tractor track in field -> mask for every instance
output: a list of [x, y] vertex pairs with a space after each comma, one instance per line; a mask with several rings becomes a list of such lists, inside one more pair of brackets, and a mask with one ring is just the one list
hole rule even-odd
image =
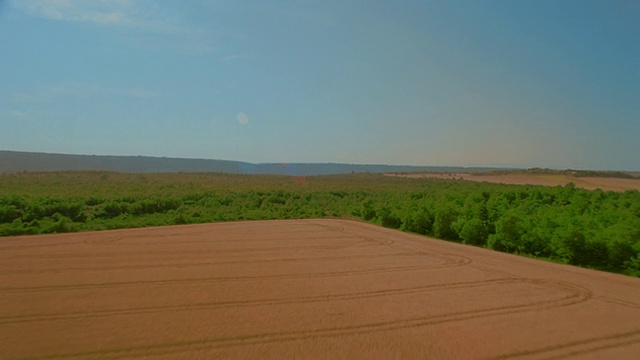
[[220, 277], [194, 278], [167, 280], [155, 280], [133, 281], [106, 283], [95, 283], [26, 287], [6, 287], [0, 288], [0, 292], [6, 292], [8, 293], [23, 292], [57, 291], [94, 288], [110, 288], [149, 285], [170, 285], [188, 283], [217, 282], [251, 281], [256, 280], [281, 279], [307, 279], [331, 277], [354, 276], [368, 274], [379, 274], [409, 271], [418, 271], [432, 269], [456, 267], [467, 265], [471, 260], [464, 258], [445, 258], [443, 262], [438, 264], [406, 266], [399, 266], [357, 270], [333, 271], [316, 273], [298, 274], [300, 273], [290, 274], [258, 275]]
[[33, 269], [26, 269], [11, 271], [0, 271], [0, 275], [35, 274], [45, 274], [82, 271], [85, 272], [129, 270], [137, 269], [170, 268], [180, 268], [212, 266], [254, 263], [302, 262], [309, 261], [339, 261], [361, 259], [386, 258], [403, 257], [414, 257], [426, 255], [422, 253], [412, 252], [404, 252], [402, 253], [380, 254], [354, 255], [342, 256], [328, 256], [301, 258], [259, 259], [218, 261], [214, 260], [201, 262], [169, 263], [138, 265], [125, 265], [97, 267], [79, 267], [57, 268]]
[[[94, 352], [90, 352], [59, 354], [52, 354], [38, 359], [79, 358], [88, 358], [92, 357], [114, 359], [166, 354], [173, 354], [217, 347], [230, 347], [284, 342], [326, 337], [337, 337], [435, 325], [489, 316], [496, 316], [570, 306], [589, 300], [591, 295], [588, 290], [565, 283], [557, 283], [546, 280], [526, 279], [504, 279], [492, 282], [502, 281], [508, 283], [519, 281], [563, 290], [567, 292], [566, 296], [560, 298], [519, 305], [491, 307], [467, 311], [454, 312], [440, 315], [420, 317], [399, 320], [325, 329], [315, 329], [303, 331], [275, 333], [266, 333], [217, 338], [204, 338], [186, 342], [170, 342], [137, 347], [106, 349]], [[482, 285], [475, 283], [461, 285], [468, 288]]]
[[512, 279], [492, 279], [484, 281], [427, 285], [409, 288], [399, 288], [347, 294], [331, 295], [324, 295], [295, 298], [267, 299], [258, 299], [254, 300], [198, 303], [184, 305], [154, 306], [96, 311], [53, 314], [38, 314], [8, 317], [0, 317], [0, 325], [5, 324], [42, 321], [50, 321], [110, 316], [115, 315], [129, 315], [170, 311], [187, 311], [203, 309], [210, 309], [231, 307], [297, 304], [311, 302], [316, 302], [363, 299], [376, 297], [418, 293], [441, 290], [454, 289], [462, 289], [497, 284], [517, 283]]
[[510, 353], [490, 358], [496, 360], [505, 360], [529, 358], [539, 358], [548, 360], [557, 359], [562, 359], [574, 356], [584, 355], [595, 351], [620, 347], [631, 345], [640, 344], [640, 329], [637, 330], [605, 336], [585, 339], [578, 341], [562, 343], [536, 349]]
[[640, 338], [640, 280], [526, 258], [422, 237], [355, 221], [313, 220], [270, 221], [129, 230], [69, 235], [74, 241], [67, 241], [65, 236], [25, 237], [25, 248], [13, 243], [1, 248], [0, 260], [6, 259], [0, 274], [0, 336], [8, 359], [93, 359], [223, 357], [282, 358], [281, 349], [287, 349], [288, 357], [353, 357], [354, 353], [369, 358], [423, 357], [427, 350], [433, 359], [470, 358], [509, 360], [573, 359], [596, 353], [604, 358], [636, 359]]

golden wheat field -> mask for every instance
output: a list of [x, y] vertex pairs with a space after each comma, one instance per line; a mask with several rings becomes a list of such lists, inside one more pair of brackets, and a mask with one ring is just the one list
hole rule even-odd
[[413, 235], [354, 221], [327, 219], [220, 223], [54, 235], [30, 236], [0, 239], [0, 354], [2, 359], [210, 359], [215, 358], [406, 359], [636, 359], [640, 357], [640, 279], [540, 261]]

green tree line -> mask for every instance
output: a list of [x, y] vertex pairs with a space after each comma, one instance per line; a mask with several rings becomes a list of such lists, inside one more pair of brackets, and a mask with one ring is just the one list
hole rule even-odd
[[578, 189], [572, 184], [562, 187], [523, 186], [426, 179], [395, 178], [372, 174], [361, 174], [299, 178], [275, 176], [246, 176], [217, 174], [143, 175], [99, 173], [54, 173], [46, 174], [0, 175], [0, 235], [6, 236], [223, 221], [336, 217], [357, 218], [387, 227], [495, 250], [547, 259], [553, 261], [636, 276], [640, 276], [640, 193], [636, 191], [618, 192], [590, 191]]

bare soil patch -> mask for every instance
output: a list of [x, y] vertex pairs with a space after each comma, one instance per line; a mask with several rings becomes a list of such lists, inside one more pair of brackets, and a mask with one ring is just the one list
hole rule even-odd
[[0, 339], [2, 359], [116, 359], [135, 358], [156, 359], [267, 358], [378, 359], [401, 358], [430, 359], [595, 359], [600, 358], [637, 359], [640, 352], [640, 279], [540, 261], [403, 233], [363, 223], [343, 220], [294, 220], [286, 221], [240, 222], [9, 238], [0, 239]]
[[579, 177], [564, 175], [524, 174], [480, 174], [458, 173], [415, 173], [413, 174], [386, 174], [390, 176], [398, 176], [410, 178], [430, 178], [450, 180], [465, 180], [479, 182], [500, 183], [504, 184], [523, 185], [563, 186], [571, 182], [579, 188], [590, 190], [600, 189], [606, 191], [619, 191], [636, 190], [640, 191], [640, 179], [632, 179], [601, 177]]

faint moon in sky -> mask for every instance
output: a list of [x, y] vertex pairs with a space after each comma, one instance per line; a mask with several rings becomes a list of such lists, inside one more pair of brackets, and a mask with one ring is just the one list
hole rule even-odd
[[249, 123], [249, 118], [246, 113], [240, 112], [236, 115], [236, 119], [241, 125], [245, 125]]

